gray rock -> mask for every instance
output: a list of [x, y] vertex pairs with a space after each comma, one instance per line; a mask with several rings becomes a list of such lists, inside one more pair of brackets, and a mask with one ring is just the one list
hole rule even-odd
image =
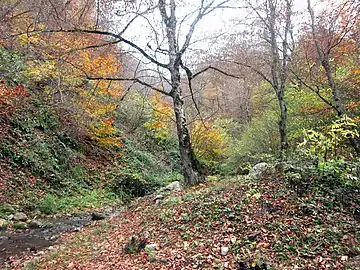
[[22, 212], [18, 212], [14, 214], [13, 219], [13, 220], [17, 221], [21, 221], [25, 222], [28, 218], [26, 214]]
[[229, 248], [227, 247], [221, 247], [221, 251], [220, 252], [222, 256], [226, 256], [228, 254], [229, 250]]
[[183, 189], [179, 181], [174, 181], [176, 182], [173, 182], [168, 185], [164, 188], [164, 190], [171, 191], [179, 191]]
[[157, 196], [153, 199], [155, 200], [153, 201], [160, 200], [164, 199], [165, 196], [162, 194], [160, 194], [156, 195]]
[[271, 167], [268, 163], [262, 162], [257, 164], [250, 170], [249, 175], [254, 178], [257, 179], [259, 179], [265, 175], [270, 173], [272, 172], [272, 168]]
[[154, 250], [159, 246], [156, 244], [148, 244], [145, 246], [145, 250]]
[[32, 220], [29, 224], [29, 228], [34, 229], [42, 227], [43, 225], [40, 221], [36, 220]]
[[156, 204], [158, 205], [161, 204], [162, 200], [166, 197], [162, 194], [160, 194], [156, 195], [156, 196], [153, 200], [155, 203]]
[[0, 219], [0, 230], [6, 230], [9, 224], [9, 222], [8, 221], [4, 219]]
[[5, 241], [9, 239], [9, 237], [5, 236], [0, 236], [0, 243], [3, 241]]

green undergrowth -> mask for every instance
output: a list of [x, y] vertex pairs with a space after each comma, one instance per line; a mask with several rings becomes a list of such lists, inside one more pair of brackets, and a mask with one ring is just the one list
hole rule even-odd
[[[24, 102], [23, 108], [16, 110], [11, 116], [0, 120], [0, 129], [4, 131], [5, 137], [0, 143], [0, 161], [2, 170], [0, 172], [0, 202], [5, 205], [13, 205], [16, 211], [22, 211], [29, 212], [40, 211], [44, 214], [78, 211], [120, 202], [125, 203], [137, 197], [149, 194], [167, 183], [177, 180], [182, 180], [178, 165], [177, 145], [172, 140], [159, 142], [148, 134], [144, 133], [124, 138], [122, 149], [105, 149], [74, 136], [70, 128], [59, 122], [54, 111], [43, 103], [35, 99]], [[6, 217], [10, 213], [0, 208], [0, 215]]]
[[66, 212], [83, 211], [101, 207], [105, 205], [110, 205], [119, 202], [119, 197], [114, 193], [107, 190], [98, 189], [94, 190], [86, 190], [86, 189], [76, 194], [68, 196], [58, 196], [50, 194], [46, 195], [36, 203], [38, 208], [42, 213], [47, 214], [52, 214], [61, 212], [66, 213]]

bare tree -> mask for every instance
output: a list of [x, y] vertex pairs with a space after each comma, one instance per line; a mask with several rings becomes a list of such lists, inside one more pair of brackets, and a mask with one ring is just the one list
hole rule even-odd
[[259, 34], [262, 41], [259, 44], [263, 49], [262, 53], [265, 57], [262, 64], [263, 67], [238, 59], [232, 59], [232, 62], [249, 69], [254, 73], [270, 84], [276, 95], [279, 107], [280, 117], [278, 124], [279, 132], [281, 143], [281, 150], [285, 150], [288, 148], [287, 127], [287, 108], [285, 98], [285, 93], [286, 85], [288, 80], [289, 72], [288, 68], [290, 60], [290, 55], [293, 45], [292, 28], [293, 0], [280, 0], [282, 1], [270, 0], [256, 1], [246, 0], [249, 9], [256, 16], [252, 24], [251, 24]]
[[[310, 17], [310, 26], [312, 37], [312, 41], [316, 49], [317, 57], [323, 69], [329, 86], [330, 86], [332, 93], [332, 101], [327, 101], [324, 97], [320, 96], [324, 101], [334, 109], [339, 116], [341, 116], [347, 113], [343, 97], [334, 77], [334, 69], [332, 66], [331, 61], [333, 50], [345, 40], [359, 21], [360, 11], [360, 2], [353, 0], [346, 0], [341, 3], [337, 9], [328, 17], [328, 21], [325, 26], [319, 21], [317, 21], [311, 0], [307, 0], [308, 10]], [[360, 155], [360, 141], [354, 138], [350, 138], [349, 140], [357, 155]], [[319, 32], [323, 32], [320, 38]], [[310, 85], [309, 88], [313, 88]]]
[[[196, 172], [197, 164], [193, 151], [184, 106], [183, 91], [181, 87], [182, 69], [187, 76], [190, 86], [192, 79], [202, 73], [192, 74], [190, 68], [186, 66], [185, 55], [194, 41], [194, 32], [200, 21], [207, 15], [219, 9], [229, 7], [231, 0], [198, 0], [198, 3], [177, 0], [139, 1], [120, 1], [112, 7], [113, 12], [100, 19], [97, 17], [103, 13], [97, 4], [95, 11], [96, 22], [91, 26], [87, 25], [83, 26], [73, 22], [78, 22], [82, 12], [89, 12], [89, 9], [85, 7], [90, 1], [78, 1], [78, 5], [84, 2], [84, 8], [80, 9], [76, 18], [66, 18], [66, 12], [56, 12], [57, 7], [53, 6], [58, 25], [53, 24], [46, 29], [36, 29], [37, 19], [47, 17], [38, 15], [42, 9], [38, 9], [31, 28], [36, 28], [32, 31], [49, 34], [54, 33], [84, 34], [97, 35], [104, 37], [105, 42], [77, 49], [83, 50], [117, 44], [122, 45], [122, 49], [134, 58], [138, 60], [142, 67], [146, 67], [146, 71], [142, 70], [133, 76], [125, 77], [95, 77], [85, 74], [89, 80], [101, 80], [131, 82], [131, 85], [139, 85], [147, 87], [169, 97], [173, 100], [180, 154], [185, 184], [192, 185], [197, 183], [198, 177]], [[140, 39], [132, 38], [131, 33], [139, 20], [140, 26], [151, 30], [144, 30], [144, 34], [150, 34], [146, 44]], [[50, 7], [52, 1], [48, 0]], [[189, 7], [193, 8], [189, 13]], [[135, 31], [139, 31], [139, 25]], [[43, 6], [44, 1], [40, 1]]]

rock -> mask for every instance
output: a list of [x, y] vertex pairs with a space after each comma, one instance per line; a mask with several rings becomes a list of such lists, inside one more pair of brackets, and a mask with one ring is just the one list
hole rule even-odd
[[249, 175], [254, 178], [256, 179], [260, 179], [262, 177], [267, 174], [270, 174], [272, 172], [272, 168], [271, 167], [268, 163], [262, 162], [257, 164], [250, 170]]
[[156, 244], [148, 244], [145, 246], [145, 250], [154, 250], [159, 246]]
[[0, 244], [1, 242], [1, 241], [5, 241], [9, 239], [9, 237], [5, 236], [0, 236]]
[[28, 218], [26, 214], [22, 212], [18, 212], [14, 214], [13, 219], [13, 220], [18, 221], [20, 221], [25, 222]]
[[171, 191], [179, 191], [183, 189], [179, 181], [174, 181], [176, 182], [173, 182], [168, 185], [163, 189], [166, 190], [173, 192]]
[[32, 220], [29, 224], [29, 228], [34, 229], [36, 229], [42, 227], [43, 225], [40, 221], [36, 220]]
[[50, 251], [55, 251], [57, 248], [53, 246], [49, 246], [47, 249]]
[[228, 254], [229, 250], [229, 248], [227, 247], [221, 247], [221, 251], [220, 252], [222, 256], [226, 256]]
[[231, 239], [231, 243], [234, 244], [236, 244], [237, 240], [237, 238], [236, 237], [232, 237]]
[[161, 204], [162, 200], [166, 197], [162, 194], [158, 194], [154, 199], [153, 202], [154, 200], [155, 204]]
[[9, 222], [8, 221], [4, 219], [0, 219], [0, 230], [6, 230], [9, 224]]
[[24, 222], [17, 222], [15, 223], [11, 226], [15, 229], [19, 229], [19, 230], [23, 229], [27, 229], [28, 228], [28, 224]]
[[102, 213], [92, 213], [91, 215], [91, 219], [95, 221], [100, 220], [102, 220], [108, 218], [107, 215], [106, 215]]

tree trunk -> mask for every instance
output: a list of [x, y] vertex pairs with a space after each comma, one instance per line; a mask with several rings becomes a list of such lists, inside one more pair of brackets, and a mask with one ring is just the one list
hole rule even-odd
[[[330, 65], [330, 50], [324, 50], [321, 48], [321, 44], [319, 40], [318, 40], [316, 36], [315, 17], [314, 11], [311, 5], [311, 0], [307, 0], [308, 8], [311, 20], [311, 27], [313, 39], [317, 50], [317, 53], [325, 72], [327, 80], [332, 91], [332, 94], [335, 105], [335, 109], [339, 117], [346, 114], [346, 109], [343, 101], [341, 97], [333, 76], [333, 74]], [[349, 141], [355, 152], [360, 157], [360, 140], [356, 138], [349, 138]]]
[[179, 144], [179, 148], [185, 185], [189, 186], [197, 184], [198, 180], [195, 171], [194, 172], [193, 152], [190, 139], [189, 131], [186, 124], [186, 118], [182, 98], [178, 91], [174, 91], [175, 94], [173, 95], [174, 109], [176, 120], [177, 133], [178, 137]]
[[288, 142], [286, 129], [287, 123], [287, 109], [286, 104], [284, 100], [282, 94], [281, 96], [279, 92], [278, 100], [280, 108], [280, 119], [278, 124], [279, 126], [279, 130], [281, 142], [281, 150], [284, 151], [288, 148]]
[[285, 13], [286, 21], [286, 27], [285, 27], [282, 45], [282, 58], [280, 57], [279, 50], [276, 21], [277, 16], [276, 9], [276, 1], [270, 0], [268, 2], [269, 7], [268, 28], [269, 33], [270, 37], [272, 62], [271, 65], [271, 76], [272, 86], [275, 91], [277, 98], [279, 106], [280, 112], [280, 118], [278, 123], [280, 139], [280, 143], [281, 155], [288, 148], [287, 129], [287, 110], [286, 103], [284, 99], [285, 88], [287, 79], [288, 71], [288, 62], [287, 64], [288, 57], [287, 53], [288, 49], [288, 35], [290, 30], [291, 24], [291, 11], [292, 3], [286, 0], [286, 15]]

